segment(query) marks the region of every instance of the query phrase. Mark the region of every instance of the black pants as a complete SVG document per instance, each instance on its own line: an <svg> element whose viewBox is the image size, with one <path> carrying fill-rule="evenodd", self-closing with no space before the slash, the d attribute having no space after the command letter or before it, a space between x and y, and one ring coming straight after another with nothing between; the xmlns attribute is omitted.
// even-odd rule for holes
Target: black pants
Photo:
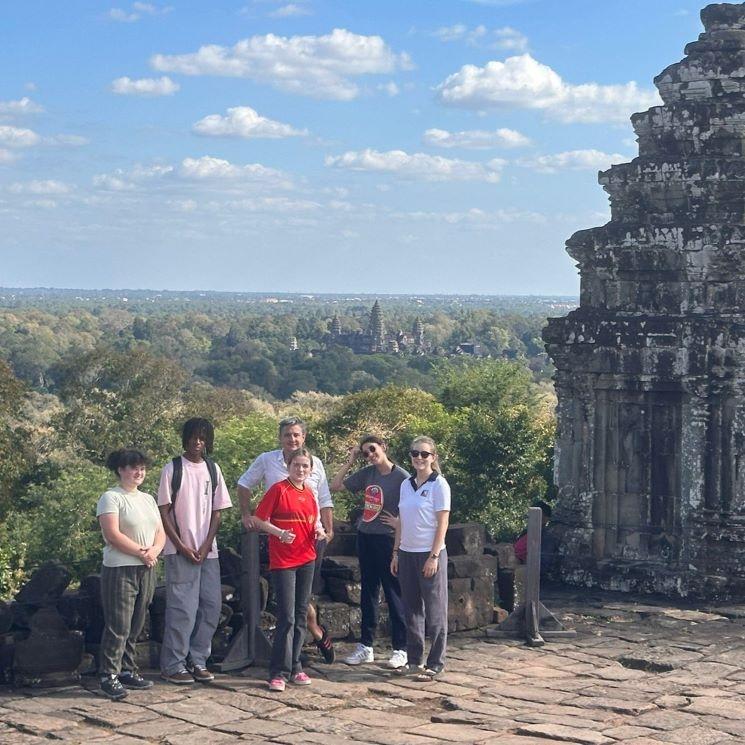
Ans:
<svg viewBox="0 0 745 745"><path fill-rule="evenodd" d="M406 629L399 580L390 573L390 565L394 540L393 536L381 534L369 534L357 532L357 546L361 575L361 643L369 647L373 646L379 615L379 592L382 584L389 611L391 630L392 644L393 650L406 650Z"/></svg>
<svg viewBox="0 0 745 745"><path fill-rule="evenodd" d="M311 592L315 563L311 561L303 565L287 569L272 570L271 575L274 587L277 609L277 620L270 661L270 679L282 677L287 678L301 671L300 655L306 633L306 615Z"/></svg>

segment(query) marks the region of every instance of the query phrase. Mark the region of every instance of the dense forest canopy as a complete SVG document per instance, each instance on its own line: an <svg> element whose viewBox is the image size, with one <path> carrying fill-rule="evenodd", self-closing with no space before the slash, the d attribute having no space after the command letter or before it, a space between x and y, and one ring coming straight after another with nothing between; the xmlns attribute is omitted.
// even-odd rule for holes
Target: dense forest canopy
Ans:
<svg viewBox="0 0 745 745"><path fill-rule="evenodd" d="M539 334L547 316L563 314L575 304L572 298L431 297L378 297L386 330L408 332L419 322L425 346L361 355L329 337L332 318L348 334L366 333L374 297L106 291L0 290L0 427L7 449L0 463L0 597L12 593L32 568L46 558L59 557L79 576L98 568L101 542L94 515L96 498L114 479L102 466L108 452L120 446L140 446L154 459L145 487L154 492L160 465L179 450L178 428L184 419L196 415L212 418L217 427L215 456L222 465L230 487L255 455L277 445L276 418L289 413L302 415L311 425L310 443L332 474L360 435L371 431L389 438L394 457L405 466L408 442L415 434L428 433L440 443L446 475L454 488L454 520L480 520L494 533L505 537L520 527L526 504L550 491L550 457L554 427L551 371ZM226 520L224 542L237 544L238 509ZM337 512L342 518L356 501L351 495L338 499Z"/></svg>
<svg viewBox="0 0 745 745"><path fill-rule="evenodd" d="M539 379L549 380L550 370L539 334L547 316L562 314L575 305L572 298L544 298L465 296L379 297L387 330L410 330L417 319L421 322L428 352L425 356L398 354L355 355L346 346L328 346L330 321L335 315L346 332L365 331L374 297L332 295L276 295L126 291L0 290L0 357L11 365L17 377L37 389L53 392L65 383L64 376L70 358L105 347L120 351L141 348L177 363L190 378L214 385L244 389L263 397L284 399L296 391L314 390L337 395L393 382L432 390L434 361L452 356L461 342L477 342L484 355L525 360Z"/></svg>

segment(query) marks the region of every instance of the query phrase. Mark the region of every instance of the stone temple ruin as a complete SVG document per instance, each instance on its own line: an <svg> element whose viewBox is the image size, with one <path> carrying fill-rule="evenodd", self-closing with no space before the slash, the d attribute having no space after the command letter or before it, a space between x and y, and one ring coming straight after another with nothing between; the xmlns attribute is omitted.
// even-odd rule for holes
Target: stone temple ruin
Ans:
<svg viewBox="0 0 745 745"><path fill-rule="evenodd" d="M612 218L605 226L577 232L567 242L568 253L577 261L581 276L580 307L563 318L550 320L543 337L557 369L558 421L555 472L560 501L555 516L563 538L562 576L570 582L598 585L609 589L650 591L699 597L731 597L745 594L745 4L713 4L700 13L706 31L685 48L686 57L654 78L664 103L631 117L639 144L639 157L601 173L598 180L610 196Z"/></svg>

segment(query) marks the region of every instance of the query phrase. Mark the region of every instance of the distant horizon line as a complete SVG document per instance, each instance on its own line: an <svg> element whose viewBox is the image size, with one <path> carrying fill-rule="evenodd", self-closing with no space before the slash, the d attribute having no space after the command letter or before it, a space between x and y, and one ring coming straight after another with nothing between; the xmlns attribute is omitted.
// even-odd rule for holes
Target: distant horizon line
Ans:
<svg viewBox="0 0 745 745"><path fill-rule="evenodd" d="M81 293L111 293L191 294L212 295L246 295L264 297L285 296L310 298L319 297L363 297L367 298L384 297L434 298L445 297L478 297L501 298L556 298L578 300L580 295L541 293L517 293L513 294L470 292L437 293L365 292L338 292L322 291L312 292L290 291L273 291L213 290L195 289L185 290L142 288L78 288L45 286L23 287L0 287L0 293L23 293L46 292Z"/></svg>

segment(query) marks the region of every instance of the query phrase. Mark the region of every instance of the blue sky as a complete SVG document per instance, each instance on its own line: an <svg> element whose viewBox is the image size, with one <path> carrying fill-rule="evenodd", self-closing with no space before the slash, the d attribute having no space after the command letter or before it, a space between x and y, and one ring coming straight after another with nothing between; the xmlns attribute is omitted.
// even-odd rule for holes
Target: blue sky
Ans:
<svg viewBox="0 0 745 745"><path fill-rule="evenodd" d="M659 102L651 78L681 57L684 45L699 35L701 3L688 0L369 0L254 0L156 3L28 0L4 4L0 38L0 286L243 290L248 291L409 293L578 294L578 278L563 243L576 230L602 224L609 218L606 196L597 183L597 171L637 154L629 115Z"/></svg>

